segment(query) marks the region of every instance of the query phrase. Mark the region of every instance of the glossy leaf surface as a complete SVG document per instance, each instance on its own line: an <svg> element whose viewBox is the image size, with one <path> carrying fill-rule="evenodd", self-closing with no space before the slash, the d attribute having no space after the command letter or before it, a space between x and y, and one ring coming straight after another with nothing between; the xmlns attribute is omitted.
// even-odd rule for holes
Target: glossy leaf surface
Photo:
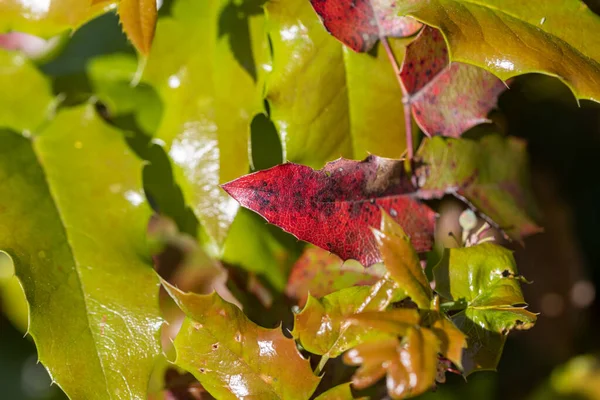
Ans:
<svg viewBox="0 0 600 400"><path fill-rule="evenodd" d="M157 4L155 0L119 0L118 12L123 29L132 43L141 54L148 55L155 32L157 16Z"/></svg>
<svg viewBox="0 0 600 400"><path fill-rule="evenodd" d="M436 138L424 140L416 156L416 161L425 163L415 171L421 187L419 191L421 198L441 197L446 193L456 194L459 198L464 198L480 212L501 228L511 239L520 240L524 237L542 231L530 215L535 214L528 170L528 161L525 143L517 138L504 138L499 135L493 134L484 137L478 141Z"/></svg>
<svg viewBox="0 0 600 400"><path fill-rule="evenodd" d="M174 164L177 183L182 187L186 201L190 205L210 238L218 245L222 245L228 230L237 212L237 203L219 188L219 184L230 180L249 172L249 129L252 117L262 109L262 87L248 71L236 60L229 37L219 33L220 19L226 6L225 2L209 1L181 0L174 4L171 11L172 17L160 19L143 79L157 90L164 103L163 119L154 137L163 141ZM262 16L249 11L243 14L249 30L244 35L252 44L250 55L257 65L265 65L264 56L267 49Z"/></svg>
<svg viewBox="0 0 600 400"><path fill-rule="evenodd" d="M324 393L318 396L315 400L353 400L354 398L351 391L350 383L345 383L347 384L342 384L334 387L328 390Z"/></svg>
<svg viewBox="0 0 600 400"><path fill-rule="evenodd" d="M394 221L387 213L382 213L381 224L380 230L373 229L373 232L385 265L390 275L399 286L421 309L429 309L433 294L426 276L420 263L418 255L412 245L410 239L399 224Z"/></svg>
<svg viewBox="0 0 600 400"><path fill-rule="evenodd" d="M325 30L317 15L306 0L287 0L266 2L267 28L273 51L273 69L266 77L266 97L270 105L271 117L281 137L285 160L320 169L326 162L342 157L361 159L371 154L398 159L406 149L402 100L402 91L384 50L380 44L372 54L359 54L342 45ZM399 60L403 57L406 38L389 41Z"/></svg>
<svg viewBox="0 0 600 400"><path fill-rule="evenodd" d="M193 374L210 394L222 400L245 398L305 400L310 397L319 382L319 378L314 375L307 360L300 355L293 340L286 338L280 328L272 329L263 328L250 321L239 308L225 301L216 294L202 295L182 292L163 281L163 284L171 296L186 314L186 318L174 343L178 354L175 364L184 368Z"/></svg>
<svg viewBox="0 0 600 400"><path fill-rule="evenodd" d="M370 386L386 375L386 384L389 395L394 399L409 398L423 393L431 388L434 384L437 371L437 354L439 350L438 339L429 329L411 328L401 343L397 338L393 338L381 341L364 343L355 347L344 355L344 361L351 365L361 365L353 377L353 386L358 389Z"/></svg>
<svg viewBox="0 0 600 400"><path fill-rule="evenodd" d="M292 334L306 350L314 354L325 355L329 357L336 357L345 351L367 340L377 338L386 337L387 334L354 324L349 318L353 315L367 311L380 311L386 309L392 301L397 301L403 298L403 294L391 280L383 278L371 287L362 286L344 289L319 299L309 296L306 304L301 313L295 315L294 329Z"/></svg>
<svg viewBox="0 0 600 400"><path fill-rule="evenodd" d="M20 31L44 37L49 37L61 33L66 30L77 28L113 7L118 1L110 0L99 4L86 0L63 0L41 1L19 0L3 0L0 4L0 33L11 31Z"/></svg>
<svg viewBox="0 0 600 400"><path fill-rule="evenodd" d="M356 52L368 52L381 37L403 37L413 35L423 26L413 18L399 17L395 11L396 0L312 0L311 4L322 20L325 27L331 34Z"/></svg>
<svg viewBox="0 0 600 400"><path fill-rule="evenodd" d="M355 286L372 285L386 273L385 266L379 264L366 269L358 263L350 261L344 262L335 255L317 247L310 246L306 248L302 255L293 266L286 288L286 294L290 297L298 300L299 306L304 306L309 292L313 297L320 298L339 290Z"/></svg>
<svg viewBox="0 0 600 400"><path fill-rule="evenodd" d="M223 185L223 189L244 206L260 214L268 221L304 240L336 254L345 260L354 258L367 267L381 261L381 255L369 228L379 226L381 218L380 208L390 213L410 237L417 251L428 251L431 247L435 214L429 207L414 199L413 186L403 169L403 162L371 156L362 162L340 159L327 164L322 170L315 171L306 166L289 163L248 175Z"/></svg>
<svg viewBox="0 0 600 400"><path fill-rule="evenodd" d="M437 29L427 27L422 30L417 39L408 45L400 74L401 79L409 97L408 99L415 119L423 131L431 136L439 135L457 137L472 127L481 123L488 122L487 115L490 110L496 107L498 96L507 88L503 82L488 71L475 66L456 62L450 63L446 44L442 35Z"/></svg>
<svg viewBox="0 0 600 400"><path fill-rule="evenodd" d="M466 309L452 317L453 321L468 337L468 347L463 356L463 364L467 374L475 370L495 369L502 351L508 332L514 329L530 329L537 319L536 315L526 310L519 283L521 279L519 278L512 253L508 250L495 244L484 243L473 247L449 249L446 257L434 270L437 291L447 299L455 301L463 300L467 303Z"/></svg>
<svg viewBox="0 0 600 400"><path fill-rule="evenodd" d="M504 80L526 73L543 73L560 78L570 87L578 98L600 101L600 36L596 35L600 28L600 17L593 13L581 0L552 0L541 2L525 2L518 0L426 0L401 1L395 9L402 16L410 15L430 26L438 28L443 32L450 47L451 60L473 64L487 69Z"/></svg>
<svg viewBox="0 0 600 400"><path fill-rule="evenodd" d="M0 247L14 259L16 274L23 286L29 304L30 320L29 332L37 345L39 357L59 386L72 398L100 399L121 398L144 398L153 364L160 353L159 330L162 323L158 308L158 282L151 266L146 263L145 227L151 212L143 197L140 172L143 165L127 147L121 133L102 123L91 104L62 111L31 140L10 131L0 131L1 152L0 161L0 208L3 214L0 235ZM82 179L81 171L85 171L86 178Z"/></svg>

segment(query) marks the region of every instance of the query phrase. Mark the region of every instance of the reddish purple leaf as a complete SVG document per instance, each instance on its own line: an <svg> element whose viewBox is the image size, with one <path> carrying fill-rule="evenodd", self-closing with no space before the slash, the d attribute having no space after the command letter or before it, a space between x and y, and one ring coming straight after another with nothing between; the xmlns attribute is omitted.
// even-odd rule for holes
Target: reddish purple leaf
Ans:
<svg viewBox="0 0 600 400"><path fill-rule="evenodd" d="M435 214L429 207L415 198L415 189L401 161L370 156L362 162L340 159L327 164L322 170L314 170L306 166L288 163L248 175L223 185L223 189L245 207L255 211L267 220L298 237L336 254L345 260L354 258L367 267L382 260L370 227L379 227L381 220L380 207L393 217L410 237L415 249L421 252L431 250Z"/></svg>
<svg viewBox="0 0 600 400"><path fill-rule="evenodd" d="M381 37L403 37L413 35L421 28L422 24L410 17L399 17L395 8L397 0L310 0L313 8L321 18L326 29L336 38L349 47L358 52L368 52Z"/></svg>
<svg viewBox="0 0 600 400"><path fill-rule="evenodd" d="M488 122L487 115L497 104L497 98L506 88L505 84L492 74L476 66L456 62L450 63L447 47L441 32L431 27L425 27L414 42L408 44L400 75L404 86L409 96L409 102L416 121L424 132L432 136L439 135L457 137L470 128L481 123Z"/></svg>

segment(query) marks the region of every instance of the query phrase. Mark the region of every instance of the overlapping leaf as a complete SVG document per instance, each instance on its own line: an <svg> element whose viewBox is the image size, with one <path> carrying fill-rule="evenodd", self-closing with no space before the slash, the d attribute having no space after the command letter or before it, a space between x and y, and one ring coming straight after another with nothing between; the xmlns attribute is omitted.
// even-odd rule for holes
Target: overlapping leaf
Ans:
<svg viewBox="0 0 600 400"><path fill-rule="evenodd" d="M72 398L103 399L120 397L144 398L153 364L160 353L159 330L162 322L158 308L158 283L151 266L146 263L145 228L151 210L144 200L140 172L143 164L129 151L121 134L103 123L90 104L62 111L41 130L35 131L33 140L7 130L0 131L1 152L0 161L0 211L3 215L0 233L0 247L14 259L16 274L23 286L29 306L30 324L28 331L36 343L40 360L60 387ZM40 110L26 108L20 112L36 115Z"/></svg>
<svg viewBox="0 0 600 400"><path fill-rule="evenodd" d="M423 131L432 136L437 135L458 137L473 126L489 121L487 117L488 112L496 106L498 95L507 88L502 81L486 70L475 66L456 62L450 63L446 44L440 31L430 27L425 27L415 41L408 44L400 75L408 96L406 100L410 105L415 119Z"/></svg>
<svg viewBox="0 0 600 400"><path fill-rule="evenodd" d="M390 275L396 282L403 291L422 309L429 309L433 297L433 293L422 267L417 253L411 244L410 238L406 235L401 226L397 223L386 213L382 213L380 230L373 229L373 233L375 237L385 265Z"/></svg>
<svg viewBox="0 0 600 400"><path fill-rule="evenodd" d="M52 36L63 32L63 31L77 28L86 22L108 10L116 4L115 0L108 0L100 4L89 0L63 0L41 1L19 0L3 0L0 4L0 33L11 31L20 31L44 37Z"/></svg>
<svg viewBox="0 0 600 400"><path fill-rule="evenodd" d="M307 0L291 0L287 1L270 1L266 3L267 29L273 49L273 69L266 79L266 97L270 105L271 117L280 134L284 152L284 159L320 169L326 162L342 157L362 159L370 153L386 157L399 158L406 149L401 90L385 52L380 45L373 54L359 54L342 45L326 31ZM407 39L398 39L389 41L398 58L402 57Z"/></svg>
<svg viewBox="0 0 600 400"><path fill-rule="evenodd" d="M157 16L157 4L156 0L119 0L118 12L122 26L129 39L140 53L147 56L150 51L155 32Z"/></svg>
<svg viewBox="0 0 600 400"><path fill-rule="evenodd" d="M347 350L367 340L382 337L382 332L366 327L355 325L348 318L355 314L370 311L380 311L385 309L394 301L400 300L404 295L397 285L387 278L383 278L371 287L362 286L344 289L319 299L309 296L303 311L295 316L293 335L305 349L314 354L323 355L327 357L335 357Z"/></svg>
<svg viewBox="0 0 600 400"><path fill-rule="evenodd" d="M530 215L535 215L528 171L528 160L524 141L514 138L505 138L495 134L486 136L479 141L436 138L424 140L416 156L416 160L425 163L415 171L420 186L419 195L424 198L440 197L447 193L451 193L467 200L480 212L501 228L511 239L520 240L526 236L539 232L541 228L535 223Z"/></svg>
<svg viewBox="0 0 600 400"><path fill-rule="evenodd" d="M309 292L315 298L320 298L339 290L354 286L370 285L374 283L385 274L385 267L381 264L366 269L358 263L350 261L344 262L335 255L317 247L309 246L293 266L286 288L286 295L297 300L299 306L304 306Z"/></svg>
<svg viewBox="0 0 600 400"><path fill-rule="evenodd" d="M222 245L227 231L237 212L237 204L219 188L219 184L247 173L249 169L248 144L250 124L253 116L262 109L262 86L236 59L227 36L219 35L220 18L226 6L226 2L182 0L173 4L172 17L161 19L158 24L153 45L144 74L143 80L156 88L164 103L163 119L155 137L163 141L174 163L177 182L181 187L188 203L193 208L205 231L218 245ZM264 32L262 15L249 12L241 15L251 31L245 33L252 43L251 52L261 74L266 63L267 42Z"/></svg>
<svg viewBox="0 0 600 400"><path fill-rule="evenodd" d="M351 391L350 383L345 383L347 384L342 384L334 387L330 389L324 393L318 396L315 400L353 400L354 398Z"/></svg>
<svg viewBox="0 0 600 400"><path fill-rule="evenodd" d="M397 0L311 0L311 4L321 18L326 29L343 43L357 52L365 52L370 50L378 40L384 37L403 37L413 35L423 26L413 18L398 17L395 9Z"/></svg>
<svg viewBox="0 0 600 400"><path fill-rule="evenodd" d="M220 298L217 294L203 295L182 292L167 283L163 283L168 292L185 313L186 318L174 343L177 351L177 358L175 363L192 373L209 393L219 399L234 399L245 398L305 400L310 397L319 382L319 378L314 375L307 360L300 355L293 340L286 338L280 328L266 329L258 326L249 320L240 309Z"/></svg>
<svg viewBox="0 0 600 400"><path fill-rule="evenodd" d="M450 249L445 258L434 270L437 291L449 300L467 302L467 308L451 318L455 323L468 337L468 347L463 356L463 364L467 374L475 370L496 369L508 331L515 329L529 329L536 322L536 315L526 310L524 301L519 284L520 281L512 254L509 250L494 244L484 243L473 247Z"/></svg>
<svg viewBox="0 0 600 400"><path fill-rule="evenodd" d="M600 37L597 33L600 29L600 17L595 14L580 0L552 0L541 2L526 2L519 0L413 0L398 2L395 11L401 16L412 16L428 25L438 28L443 32L450 47L451 60L472 64L485 68L504 80L526 73L543 73L560 78L570 87L578 98L600 101Z"/></svg>
<svg viewBox="0 0 600 400"><path fill-rule="evenodd" d="M244 206L257 212L270 222L304 240L335 253L343 259L356 259L366 267L381 261L381 255L373 237L370 233L370 228L379 226L381 219L380 208L389 213L404 229L417 251L427 251L431 248L435 214L428 206L414 199L414 188L403 168L403 162L369 155L366 160L359 162L343 159L328 163L322 170L316 171L306 166L289 163L248 175L223 185L223 189Z"/></svg>

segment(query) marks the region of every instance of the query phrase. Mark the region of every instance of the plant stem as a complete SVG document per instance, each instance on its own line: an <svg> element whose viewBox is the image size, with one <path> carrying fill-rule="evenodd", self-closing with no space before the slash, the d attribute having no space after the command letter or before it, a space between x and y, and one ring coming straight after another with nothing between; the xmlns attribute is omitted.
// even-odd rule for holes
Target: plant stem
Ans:
<svg viewBox="0 0 600 400"><path fill-rule="evenodd" d="M414 155L412 125L412 117L410 105L410 96L405 88L400 76L400 68L386 37L383 37L381 40L394 71L403 95L402 101L403 105L404 113L405 128L407 151L407 156L410 161Z"/></svg>

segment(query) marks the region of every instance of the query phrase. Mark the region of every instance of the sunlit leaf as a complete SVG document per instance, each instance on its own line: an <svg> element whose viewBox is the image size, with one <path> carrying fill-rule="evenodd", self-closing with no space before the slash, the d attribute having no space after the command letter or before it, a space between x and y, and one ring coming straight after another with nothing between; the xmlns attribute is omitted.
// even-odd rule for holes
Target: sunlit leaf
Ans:
<svg viewBox="0 0 600 400"><path fill-rule="evenodd" d="M475 66L456 62L450 63L446 44L441 33L433 28L427 27L422 30L417 39L408 45L400 74L408 95L407 102L409 103L416 121L424 132L431 136L438 135L458 137L473 126L489 121L487 117L488 112L496 106L498 97L506 88L504 83L488 71Z"/></svg>
<svg viewBox="0 0 600 400"><path fill-rule="evenodd" d="M174 343L178 354L175 364L184 368L193 374L210 394L219 399L234 399L245 398L305 400L310 397L319 382L319 378L314 375L307 360L300 355L293 340L286 338L280 328L272 329L263 328L250 321L239 308L225 301L216 294L204 295L183 292L163 281L163 284L171 296L185 313L186 318Z"/></svg>
<svg viewBox="0 0 600 400"><path fill-rule="evenodd" d="M328 390L324 393L318 396L315 400L353 400L354 398L351 392L350 383L346 383L334 387Z"/></svg>
<svg viewBox="0 0 600 400"><path fill-rule="evenodd" d="M267 29L273 49L273 70L268 74L266 82L266 97L270 105L271 117L280 134L284 152L284 159L320 169L326 162L342 157L361 159L371 154L398 159L406 149L402 93L392 67L382 46L378 45L371 54L359 54L342 45L326 31L308 0L268 1L265 8L267 16ZM401 61L407 39L399 39L389 41L397 58Z"/></svg>
<svg viewBox="0 0 600 400"><path fill-rule="evenodd" d="M536 214L530 185L529 166L525 142L515 138L504 138L496 133L484 137L478 141L463 139L446 139L438 137L424 140L416 156L416 160L424 164L415 171L420 186L419 195L424 198L441 197L447 193L455 194L460 198L464 198L480 212L497 225L512 239L520 240L524 237L541 231L540 227L535 223L531 216Z"/></svg>
<svg viewBox="0 0 600 400"><path fill-rule="evenodd" d="M467 374L476 370L496 369L507 334L514 329L530 329L537 319L536 315L526 310L526 306L519 284L521 280L518 275L513 255L509 250L491 243L484 243L473 247L449 249L443 261L434 268L434 274L436 281L436 290L448 300L466 302L466 308L451 318L454 322L468 337L468 346L463 356L463 365Z"/></svg>
<svg viewBox="0 0 600 400"><path fill-rule="evenodd" d="M345 260L354 259L367 266L380 262L381 256L374 237L370 233L370 228L380 226L382 208L389 213L406 231L418 252L427 251L431 248L435 214L429 207L414 198L414 187L405 171L403 161L386 159L374 156L370 156L362 162L340 159L327 164L323 169L316 171L306 166L290 163L248 175L223 185L223 189L244 206L258 213L270 222L293 234L300 239L307 241L336 254Z"/></svg>
<svg viewBox="0 0 600 400"><path fill-rule="evenodd" d="M390 275L397 283L402 290L422 309L429 309L433 294L426 276L420 263L419 257L411 243L411 238L407 235L399 224L387 213L383 212L381 216L381 225L380 230L373 229L373 233L377 242L384 263Z"/></svg>
<svg viewBox="0 0 600 400"><path fill-rule="evenodd" d="M157 5L156 0L119 0L118 12L123 29L138 51L144 55L148 55L151 47L155 32L157 16Z"/></svg>
<svg viewBox="0 0 600 400"><path fill-rule="evenodd" d="M543 73L560 78L571 88L577 97L600 101L600 36L596 34L600 29L600 17L593 13L581 0L552 0L541 2L526 2L519 0L415 0L398 2L395 12L402 16L410 15L427 24L441 30L450 46L451 60L473 64L485 68L505 80L514 76L529 73Z"/></svg>
<svg viewBox="0 0 600 400"><path fill-rule="evenodd" d="M0 131L1 152L0 165L0 208L3 212L0 247L13 258L17 275L24 289L29 306L30 318L29 332L37 345L39 357L57 383L71 398L104 399L117 395L129 398L144 398L153 364L160 353L159 330L162 322L158 308L158 281L148 261L144 230L151 211L144 199L141 183L141 163L127 147L121 133L104 124L95 113L93 106L86 105L62 111L31 139L7 130Z"/></svg>
<svg viewBox="0 0 600 400"><path fill-rule="evenodd" d="M304 306L308 293L317 298L323 297L333 292L354 286L372 285L386 273L385 267L381 264L377 264L366 269L357 262L350 261L344 262L337 256L317 247L309 246L293 266L286 288L286 294L292 298L297 299L299 306Z"/></svg>

